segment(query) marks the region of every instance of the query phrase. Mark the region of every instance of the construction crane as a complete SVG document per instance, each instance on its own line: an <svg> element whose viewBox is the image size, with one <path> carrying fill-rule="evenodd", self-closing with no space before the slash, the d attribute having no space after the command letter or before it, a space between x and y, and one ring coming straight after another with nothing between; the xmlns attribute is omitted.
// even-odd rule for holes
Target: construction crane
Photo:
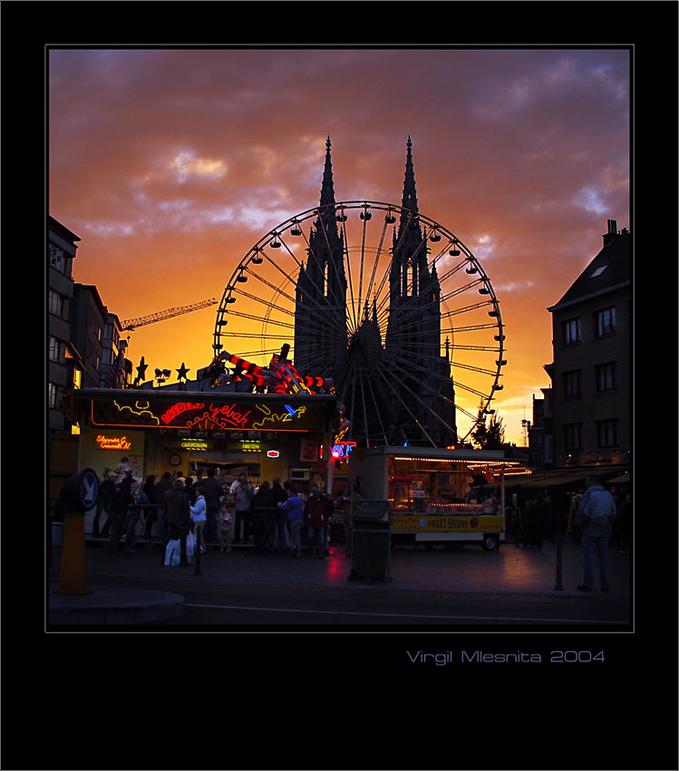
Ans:
<svg viewBox="0 0 679 771"><path fill-rule="evenodd" d="M189 305L170 308L156 313L125 320L121 322L121 327L123 331L134 330L139 327L198 310L218 303L217 298L211 298L206 300Z"/></svg>

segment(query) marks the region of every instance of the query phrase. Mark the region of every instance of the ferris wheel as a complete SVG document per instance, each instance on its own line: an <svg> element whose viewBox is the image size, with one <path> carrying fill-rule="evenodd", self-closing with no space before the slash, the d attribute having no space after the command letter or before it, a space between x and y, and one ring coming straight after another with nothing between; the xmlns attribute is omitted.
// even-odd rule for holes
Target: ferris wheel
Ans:
<svg viewBox="0 0 679 771"><path fill-rule="evenodd" d="M303 388L332 384L351 427L347 437L364 446L387 445L447 446L464 442L481 419L491 412L495 392L503 388L500 381L505 360L505 337L499 302L485 269L467 246L452 231L418 211L388 202L349 200L309 209L289 218L262 236L238 263L227 282L217 312L213 338L214 355L235 363L234 374L264 370L283 353ZM251 380L251 390L267 391L265 380Z"/></svg>

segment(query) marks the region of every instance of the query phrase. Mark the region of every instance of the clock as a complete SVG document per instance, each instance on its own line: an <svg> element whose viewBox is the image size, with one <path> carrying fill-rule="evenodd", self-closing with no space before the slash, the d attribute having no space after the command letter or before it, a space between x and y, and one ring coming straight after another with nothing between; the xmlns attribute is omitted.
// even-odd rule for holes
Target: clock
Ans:
<svg viewBox="0 0 679 771"><path fill-rule="evenodd" d="M178 453L174 453L170 455L169 459L169 463L173 466L179 466L181 463L181 457Z"/></svg>

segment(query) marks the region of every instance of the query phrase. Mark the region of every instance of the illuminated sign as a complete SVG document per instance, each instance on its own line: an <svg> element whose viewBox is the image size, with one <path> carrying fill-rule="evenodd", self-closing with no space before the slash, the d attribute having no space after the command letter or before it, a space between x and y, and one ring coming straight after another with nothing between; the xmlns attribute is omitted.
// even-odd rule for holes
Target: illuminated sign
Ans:
<svg viewBox="0 0 679 771"><path fill-rule="evenodd" d="M178 400L174 401L159 398L141 399L119 397L114 400L101 398L91 399L90 420L93 426L116 426L203 431L214 431L255 430L305 432L321 430L322 404L297 404L291 399L240 399L234 395L227 402Z"/></svg>
<svg viewBox="0 0 679 771"><path fill-rule="evenodd" d="M356 441L343 441L337 443L332 447L331 454L333 458L342 459L348 459L356 445Z"/></svg>
<svg viewBox="0 0 679 771"><path fill-rule="evenodd" d="M181 441L180 445L182 448L197 451L206 451L209 445L207 441L198 439L185 439Z"/></svg>
<svg viewBox="0 0 679 771"><path fill-rule="evenodd" d="M266 453L267 458L269 458L276 459L280 457L280 451L276 450L268 450Z"/></svg>
<svg viewBox="0 0 679 771"><path fill-rule="evenodd" d="M242 452L250 452L257 453L261 452L261 443L257 441L242 440L240 443Z"/></svg>
<svg viewBox="0 0 679 771"><path fill-rule="evenodd" d="M96 441L100 449L107 450L126 451L130 450L132 446L131 442L124 436L107 437L102 435L97 435Z"/></svg>

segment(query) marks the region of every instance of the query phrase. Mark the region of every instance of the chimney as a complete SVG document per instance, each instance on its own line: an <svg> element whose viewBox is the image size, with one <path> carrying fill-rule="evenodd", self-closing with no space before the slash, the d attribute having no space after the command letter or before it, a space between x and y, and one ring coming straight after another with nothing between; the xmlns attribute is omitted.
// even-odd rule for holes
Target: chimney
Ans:
<svg viewBox="0 0 679 771"><path fill-rule="evenodd" d="M604 246L608 245L618 234L617 227L617 221L612 219L607 219L608 232L603 235L603 242Z"/></svg>

